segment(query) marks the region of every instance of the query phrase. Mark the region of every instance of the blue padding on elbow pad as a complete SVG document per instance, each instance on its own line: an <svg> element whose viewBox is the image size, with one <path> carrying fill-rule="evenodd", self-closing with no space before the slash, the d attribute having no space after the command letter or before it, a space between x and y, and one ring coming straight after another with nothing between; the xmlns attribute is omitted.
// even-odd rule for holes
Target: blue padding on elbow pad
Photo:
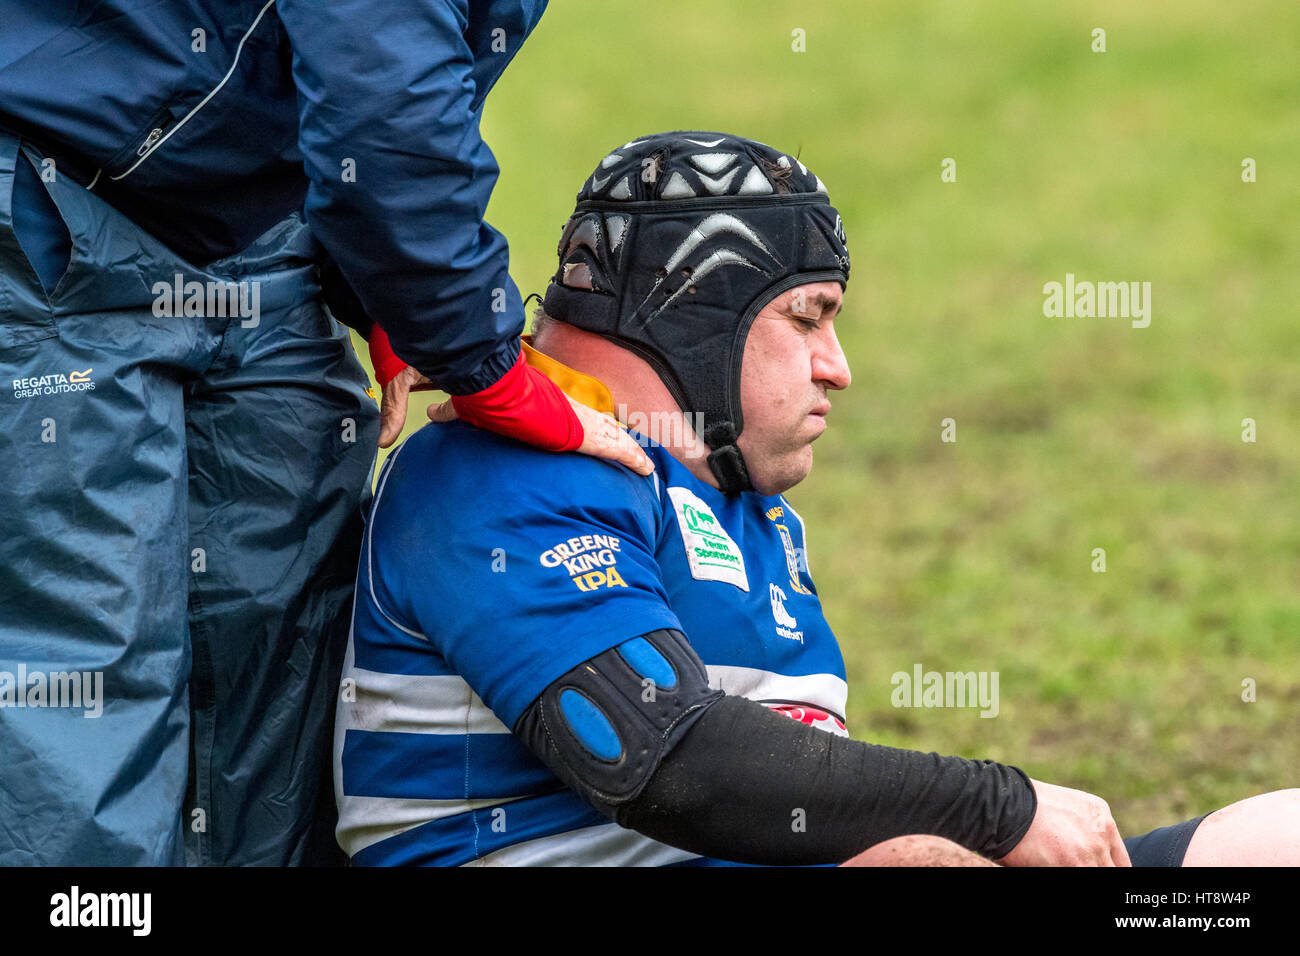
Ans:
<svg viewBox="0 0 1300 956"><path fill-rule="evenodd" d="M620 644L617 649L620 655L639 676L652 680L658 689L671 690L676 687L678 678L675 670L665 656L653 645L642 636Z"/></svg>
<svg viewBox="0 0 1300 956"><path fill-rule="evenodd" d="M574 667L553 682L522 713L514 728L515 735L567 786L610 819L616 819L617 808L636 797L659 768L661 762L705 711L725 695L709 686L707 670L683 633L674 629L659 629L617 644ZM645 685L653 679L653 690Z"/></svg>
<svg viewBox="0 0 1300 956"><path fill-rule="evenodd" d="M601 709L580 692L566 688L560 695L560 708L569 727L581 744L592 754L600 759L610 761L618 760L622 753L622 744L612 724Z"/></svg>

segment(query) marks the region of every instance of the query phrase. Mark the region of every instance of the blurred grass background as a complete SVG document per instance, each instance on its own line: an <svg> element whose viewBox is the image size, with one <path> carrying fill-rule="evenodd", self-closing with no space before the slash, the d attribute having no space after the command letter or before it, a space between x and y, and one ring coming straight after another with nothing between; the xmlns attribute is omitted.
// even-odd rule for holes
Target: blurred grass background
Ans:
<svg viewBox="0 0 1300 956"><path fill-rule="evenodd" d="M503 169L487 218L510 238L513 275L523 294L545 291L561 229L583 180L609 150L639 135L673 129L729 130L798 154L824 181L844 219L854 266L839 329L855 384L838 397L810 479L788 494L809 525L810 565L849 668L849 727L861 740L1016 763L1037 778L1103 795L1126 836L1180 820L1264 790L1300 785L1300 373L1300 229L1300 9L1293 2L1061 3L747 0L743 5L664 0L656 3L553 4L488 99L482 128ZM927 670L1000 672L1000 716L982 720L973 709L894 709L890 676L918 663ZM1044 318L1042 286L1070 272L1080 280L1152 282L1152 325L1134 330L1125 318ZM428 395L413 402L407 431L423 424ZM940 419L956 419L958 442L940 442ZM1242 158L1258 161L1258 183L1241 182ZM957 160L957 183L940 182L943 158ZM1258 442L1240 440L1244 417L1258 422ZM1107 53L1091 52L1093 28L1106 29ZM1107 572L1092 573L1092 548L1106 549ZM1257 701L1242 702L1242 679L1257 681ZM806 53L792 52L793 29L806 31Z"/></svg>

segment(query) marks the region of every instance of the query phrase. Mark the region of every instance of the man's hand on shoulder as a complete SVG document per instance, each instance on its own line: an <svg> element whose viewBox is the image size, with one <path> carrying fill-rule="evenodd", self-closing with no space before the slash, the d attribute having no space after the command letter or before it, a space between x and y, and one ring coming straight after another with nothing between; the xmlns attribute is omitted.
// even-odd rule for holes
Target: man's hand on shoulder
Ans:
<svg viewBox="0 0 1300 956"><path fill-rule="evenodd" d="M643 476L651 475L654 464L638 444L612 416L598 411L571 398L542 373L529 367L522 356L508 375L512 382L506 402L486 414L479 415L474 423L493 431L546 447L550 444L546 436L557 431L556 422L571 415L581 432L581 442L571 447L578 452L616 462ZM380 447L387 448L396 442L405 424L410 392L433 388L428 378L401 360L392 350L387 334L377 324L372 327L369 343L371 362L382 389ZM427 414L432 422L447 422L461 417L451 399L428 407ZM498 391L501 383L481 394Z"/></svg>
<svg viewBox="0 0 1300 956"><path fill-rule="evenodd" d="M997 861L1006 866L1132 866L1106 800L1091 794L1030 779L1037 798L1037 808L1029 830L1012 851Z"/></svg>
<svg viewBox="0 0 1300 956"><path fill-rule="evenodd" d="M575 450L580 453L613 461L623 465L640 475L647 476L653 472L654 465L641 447L619 423L611 416L591 408L569 397L565 397L583 427L583 441ZM459 418L451 400L428 407L428 418L434 422L445 422Z"/></svg>

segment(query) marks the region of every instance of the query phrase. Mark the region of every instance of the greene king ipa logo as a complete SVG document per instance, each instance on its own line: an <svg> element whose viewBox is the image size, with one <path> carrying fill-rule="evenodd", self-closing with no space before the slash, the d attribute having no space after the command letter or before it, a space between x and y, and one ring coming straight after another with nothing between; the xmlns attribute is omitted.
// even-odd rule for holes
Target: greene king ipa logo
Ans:
<svg viewBox="0 0 1300 956"><path fill-rule="evenodd" d="M621 551L620 538L611 535L595 534L574 537L558 543L538 556L540 564L546 568L563 567L579 590L588 591L611 587L628 587L617 568L617 561Z"/></svg>

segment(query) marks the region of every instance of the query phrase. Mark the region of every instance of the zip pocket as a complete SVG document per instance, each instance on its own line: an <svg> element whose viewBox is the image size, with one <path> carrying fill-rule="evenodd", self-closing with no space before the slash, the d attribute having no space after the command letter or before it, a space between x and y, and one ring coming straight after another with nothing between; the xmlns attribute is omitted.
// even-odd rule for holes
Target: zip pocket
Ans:
<svg viewBox="0 0 1300 956"><path fill-rule="evenodd" d="M150 132L144 141L136 151L137 156L142 157L146 154L149 148L160 139L165 127L157 127Z"/></svg>
<svg viewBox="0 0 1300 956"><path fill-rule="evenodd" d="M134 156L121 151L111 162L109 176L113 180L121 180L131 173L142 163L176 131L207 105L210 100L226 85L238 67L246 42L275 2L275 0L267 0L240 39L229 67L219 82L196 104L181 116L177 115L180 111L169 108L159 111L143 136L135 145Z"/></svg>
<svg viewBox="0 0 1300 956"><path fill-rule="evenodd" d="M163 137L175 123L180 110L174 110L169 106L165 106L154 114L142 133L112 157L104 166L104 171L112 178L118 178L124 169L128 169L145 156Z"/></svg>

